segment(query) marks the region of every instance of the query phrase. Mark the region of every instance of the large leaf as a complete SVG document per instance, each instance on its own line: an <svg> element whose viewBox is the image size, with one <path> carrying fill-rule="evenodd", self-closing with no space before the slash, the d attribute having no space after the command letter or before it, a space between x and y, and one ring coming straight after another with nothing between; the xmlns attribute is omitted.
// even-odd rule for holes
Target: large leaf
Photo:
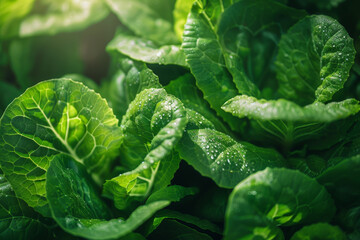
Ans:
<svg viewBox="0 0 360 240"><path fill-rule="evenodd" d="M39 213L37 213L32 209L23 201L17 198L10 185L6 180L2 173L0 175L0 239L47 239L53 237L52 235L51 226L46 224L45 219L41 217Z"/></svg>
<svg viewBox="0 0 360 240"><path fill-rule="evenodd" d="M221 110L221 106L229 99L236 96L238 92L225 65L225 61L223 56L214 25L211 18L218 18L221 13L223 5L217 1L209 1L206 10L200 0L194 4L186 22L184 29L182 49L185 53L187 61L193 74L196 79L197 85L204 94L204 99L208 101L213 109L228 122L232 129L240 130L238 120L229 114Z"/></svg>
<svg viewBox="0 0 360 240"><path fill-rule="evenodd" d="M272 69L275 54L277 53L277 44L283 31L306 15L304 11L291 8L277 2L269 0L242 0L232 5L224 11L218 25L217 32L225 60L226 66L233 78L235 84L240 93L255 96L259 96L259 89L267 85L275 75Z"/></svg>
<svg viewBox="0 0 360 240"><path fill-rule="evenodd" d="M30 15L22 20L19 24L17 34L21 37L25 37L39 35L53 35L62 32L74 31L83 29L105 18L108 14L108 10L102 1L94 0L74 1L76 0L54 1L44 0L43 3L47 9L44 14L38 14ZM11 35L13 30L12 28Z"/></svg>
<svg viewBox="0 0 360 240"><path fill-rule="evenodd" d="M325 223L319 223L308 226L306 226L301 229L294 234L291 238L291 240L334 240L332 239L341 240L347 240L347 238L343 231L338 227Z"/></svg>
<svg viewBox="0 0 360 240"><path fill-rule="evenodd" d="M328 189L329 193L333 196L334 200L338 202L342 206L360 204L360 193L358 189L360 188L360 179L356 176L359 176L360 172L360 155L358 155L353 157L341 160L340 162L330 167L324 171L321 175L317 177L317 180Z"/></svg>
<svg viewBox="0 0 360 240"><path fill-rule="evenodd" d="M117 15L121 22L137 35L144 39L154 41L158 44L162 45L169 44L177 44L178 42L177 38L173 30L172 10L174 9L175 0L134 0L130 1L124 0L106 0L107 3L111 10Z"/></svg>
<svg viewBox="0 0 360 240"><path fill-rule="evenodd" d="M114 39L108 44L107 49L108 52L118 52L131 58L136 60L148 63L161 64L167 64L165 65L173 64L182 66L186 67L185 56L179 45L160 45L148 39L136 36L124 30L119 30Z"/></svg>
<svg viewBox="0 0 360 240"><path fill-rule="evenodd" d="M46 181L47 196L53 217L60 226L66 231L74 235L83 237L89 239L114 239L124 236L133 231L153 215L156 211L167 206L171 202L167 201L158 201L145 205L139 207L131 214L127 220L120 219L109 219L110 215L109 210L100 197L84 166L74 161L70 156L64 155L58 155L51 163L47 173L47 183Z"/></svg>
<svg viewBox="0 0 360 240"><path fill-rule="evenodd" d="M348 99L341 102L333 102L326 104L318 102L302 107L295 103L284 99L273 100L257 99L253 97L245 95L239 95L229 100L223 105L222 109L240 118L249 117L247 118L258 120L264 120L262 121L271 120L296 121L301 122L330 122L349 117L347 116L353 115L360 111L360 106L359 101L352 99Z"/></svg>
<svg viewBox="0 0 360 240"><path fill-rule="evenodd" d="M215 126L216 130L227 133L230 133L228 127L217 117L215 112L211 109L208 103L203 99L202 94L196 86L195 78L190 74L186 74L170 82L165 88L167 92L175 96L180 99L186 108L195 111L196 113L187 110L189 121L192 122L198 123L202 121L209 121ZM207 120L194 120L198 117L201 118L203 117Z"/></svg>
<svg viewBox="0 0 360 240"><path fill-rule="evenodd" d="M284 166L284 160L280 154L273 149L261 148L246 142L237 142L227 135L212 129L193 129L191 130L187 130L177 147L181 157L191 165L204 176L209 177L215 181L218 186L229 188L235 187L237 183L256 171L262 170L268 167L279 167Z"/></svg>
<svg viewBox="0 0 360 240"><path fill-rule="evenodd" d="M335 212L335 206L333 201L324 187L315 180L297 171L286 169L274 169L268 168L263 171L255 173L237 185L230 196L227 208L225 227L225 239L250 239L254 238L269 239L284 239L282 232L278 226L282 225L289 226L299 224L314 223L320 221L329 221L333 216Z"/></svg>
<svg viewBox="0 0 360 240"><path fill-rule="evenodd" d="M104 194L108 197L113 198L117 207L121 209L125 208L129 200L138 198L142 200L150 195L151 191L160 189L168 185L179 165L180 159L174 149L175 145L181 137L187 123L186 112L181 102L176 98L167 94L164 89L145 89L138 95L130 105L126 114L123 118L121 125L122 132L124 139L121 149L121 163L128 171L106 182L104 186Z"/></svg>
<svg viewBox="0 0 360 240"><path fill-rule="evenodd" d="M113 158L117 155L118 149L122 138L118 126L118 121L104 99L97 94L80 83L74 82L68 79L47 80L26 90L24 94L17 98L9 105L0 121L0 153L1 165L6 177L13 187L16 195L24 200L32 207L40 207L46 205L45 175L50 163L55 156L61 153L68 155L85 165L96 181L100 183L104 177L108 176Z"/></svg>
<svg viewBox="0 0 360 240"><path fill-rule="evenodd" d="M116 71L109 82L103 82L101 93L109 102L109 106L113 108L114 112L120 120L124 114L125 115L127 109L129 105L135 98L138 93L145 89L152 88L161 88L158 77L143 63L132 60L128 58L123 57L119 57L116 61L117 61L116 67Z"/></svg>
<svg viewBox="0 0 360 240"><path fill-rule="evenodd" d="M279 51L276 63L277 67L277 77L279 81L279 93L287 99L293 100L300 104L308 104L315 101L325 102L331 100L333 95L342 88L349 75L349 71L354 62L355 50L353 45L353 41L349 36L344 27L339 24L336 20L326 16L313 16L305 18L296 24L289 30L287 34L283 35L279 45Z"/></svg>

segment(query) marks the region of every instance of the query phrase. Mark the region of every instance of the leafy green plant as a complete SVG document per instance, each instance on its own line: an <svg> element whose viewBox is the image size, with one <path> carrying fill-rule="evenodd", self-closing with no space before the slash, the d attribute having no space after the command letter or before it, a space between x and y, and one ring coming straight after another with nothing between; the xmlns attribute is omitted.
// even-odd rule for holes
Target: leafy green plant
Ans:
<svg viewBox="0 0 360 240"><path fill-rule="evenodd" d="M357 240L360 236L360 181L359 65L358 52L360 27L355 25L360 16L345 9L360 7L356 0L312 1L260 0L93 0L56 2L47 0L15 1L3 0L0 11L0 163L0 238L9 239L238 239L296 240L315 239Z"/></svg>

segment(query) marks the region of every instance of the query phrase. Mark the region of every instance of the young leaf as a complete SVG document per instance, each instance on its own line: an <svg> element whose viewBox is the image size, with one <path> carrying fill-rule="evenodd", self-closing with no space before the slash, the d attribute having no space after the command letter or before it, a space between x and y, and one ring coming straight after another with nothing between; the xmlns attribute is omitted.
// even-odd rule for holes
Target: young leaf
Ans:
<svg viewBox="0 0 360 240"><path fill-rule="evenodd" d="M342 88L349 75L350 69L354 62L355 50L354 51L353 41L349 36L344 27L340 25L337 21L329 17L320 15L307 17L302 20L289 29L288 33L282 36L279 46L279 51L276 63L277 69L277 77L279 81L279 93L287 99L292 100L302 105L311 103L315 100L321 102L328 102L336 92Z"/></svg>
<svg viewBox="0 0 360 240"><path fill-rule="evenodd" d="M173 95L180 99L181 101L187 109L187 114L192 116L188 117L190 122L199 123L203 121L210 121L214 126L216 130L226 133L231 133L227 126L217 117L215 112L211 109L208 103L202 98L202 94L196 86L195 78L190 74L186 74L170 82L165 88L168 93ZM197 118L206 118L201 120L196 121ZM186 127L189 129L189 126Z"/></svg>
<svg viewBox="0 0 360 240"><path fill-rule="evenodd" d="M32 209L23 201L15 196L10 184L6 180L2 173L0 171L0 239L47 239L52 237L52 227L46 223L39 213L37 213Z"/></svg>
<svg viewBox="0 0 360 240"><path fill-rule="evenodd" d="M347 240L347 238L343 231L338 227L325 223L319 223L304 227L298 231L292 236L290 240L334 240L332 239L341 240Z"/></svg>
<svg viewBox="0 0 360 240"><path fill-rule="evenodd" d="M274 239L284 239L282 232L278 226L290 226L298 224L314 223L320 221L329 221L333 216L335 212L335 206L333 201L324 187L320 185L317 181L297 171L286 169L275 168L275 169L268 168L250 176L236 186L229 198L226 215L225 230L225 239L249 239L253 238Z"/></svg>
<svg viewBox="0 0 360 240"><path fill-rule="evenodd" d="M109 82L103 82L101 93L109 102L109 106L113 108L115 115L120 119L124 116L129 105L135 98L138 93L145 89L152 88L160 88L161 85L157 76L143 63L135 61L125 57L118 57L116 66L117 70Z"/></svg>
<svg viewBox="0 0 360 240"><path fill-rule="evenodd" d="M186 133L177 146L180 156L204 176L210 177L213 180L221 187L232 188L240 181L255 172L266 168L267 167L280 167L284 166L284 159L279 153L272 149L261 148L246 142L239 143L230 137L224 134L211 129L194 129L192 130L186 130Z"/></svg>
<svg viewBox="0 0 360 240"><path fill-rule="evenodd" d="M26 90L24 94L14 100L5 111L0 121L0 156L1 166L6 177L13 187L17 196L26 201L31 207L40 207L47 204L45 186L45 175L50 163L55 156L61 153L68 155L85 165L96 181L101 182L109 173L112 161L118 151L122 136L118 127L118 122L105 100L93 91L81 84L68 79L59 79L42 82Z"/></svg>
<svg viewBox="0 0 360 240"><path fill-rule="evenodd" d="M64 155L58 155L50 164L47 174L47 180L46 184L47 196L53 217L60 226L66 231L76 236L80 236L89 239L115 239L126 235L130 233L152 216L156 211L167 206L171 202L167 201L159 201L138 207L129 217L127 220L120 219L114 219L108 220L111 216L105 204L100 198L84 166L74 161L70 156Z"/></svg>
<svg viewBox="0 0 360 240"><path fill-rule="evenodd" d="M164 89L146 89L135 97L135 99L130 105L126 114L123 118L121 125L122 133L124 136L124 141L121 148L121 156L122 164L129 172L124 173L106 182L104 186L104 195L115 200L115 205L121 209L125 208L130 198L138 198L143 199L149 196L152 190L157 190L168 185L178 167L180 160L177 153L174 152L175 145L181 137L187 123L186 112L181 102L176 98L167 94Z"/></svg>
<svg viewBox="0 0 360 240"><path fill-rule="evenodd" d="M148 39L136 36L126 31L121 29L117 33L114 39L108 44L107 49L108 52L116 52L120 53L138 61L163 65L173 64L182 66L187 68L187 64L185 61L185 56L183 52L178 45L160 45Z"/></svg>
<svg viewBox="0 0 360 240"><path fill-rule="evenodd" d="M283 99L273 100L257 99L253 97L245 95L239 95L227 101L222 107L223 110L241 118L247 117L251 119L266 121L271 120L296 121L301 122L330 122L341 119L346 118L351 115L354 115L360 111L360 106L359 101L352 99L347 99L341 102L333 102L326 104L318 102L302 107L294 102Z"/></svg>
<svg viewBox="0 0 360 240"><path fill-rule="evenodd" d="M133 32L141 38L152 41L160 45L173 44L179 43L173 29L172 11L176 0L133 0L130 2L126 0L106 0L107 3L111 10L117 15L121 22L129 28Z"/></svg>
<svg viewBox="0 0 360 240"><path fill-rule="evenodd" d="M306 15L304 11L288 7L275 1L263 0L242 0L232 5L227 9L223 13L217 28L217 32L227 68L233 77L234 82L240 94L246 94L252 96L259 97L260 93L259 88L263 88L267 83L263 81L273 77L272 69L273 60L277 51L277 44L283 31Z"/></svg>
<svg viewBox="0 0 360 240"><path fill-rule="evenodd" d="M229 99L236 96L238 92L226 68L220 45L215 31L215 27L212 23L211 17L219 17L222 4L217 1L209 1L208 8L204 9L200 1L196 1L191 10L184 28L183 41L182 48L185 54L192 73L196 79L197 85L204 94L204 99L208 101L210 105L224 120L228 122L232 129L236 129L240 131L238 121L231 115L221 110L221 106ZM215 10L214 14L210 13Z"/></svg>

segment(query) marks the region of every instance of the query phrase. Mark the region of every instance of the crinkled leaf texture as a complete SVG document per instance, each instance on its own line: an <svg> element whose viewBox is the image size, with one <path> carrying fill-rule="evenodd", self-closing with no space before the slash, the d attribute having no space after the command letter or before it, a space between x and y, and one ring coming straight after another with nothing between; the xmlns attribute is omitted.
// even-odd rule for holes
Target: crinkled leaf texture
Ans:
<svg viewBox="0 0 360 240"><path fill-rule="evenodd" d="M186 112L181 102L173 96L166 93L165 89L146 89L135 97L135 99L130 105L127 112L122 121L121 128L124 139L121 149L121 163L128 171L106 182L104 186L104 195L110 198L114 199L116 207L123 210L132 199L140 199L142 200L150 195L151 191L161 189L169 184L179 166L180 159L178 155L174 150L176 144L182 136L187 123Z"/></svg>
<svg viewBox="0 0 360 240"><path fill-rule="evenodd" d="M125 236L133 231L153 215L156 211L169 205L170 201L158 201L138 207L126 220L120 218L116 219L111 219L110 211L100 197L96 188L83 165L76 162L68 155L57 155L51 163L47 173L47 180L46 184L47 196L53 217L60 226L66 231L74 235L90 239L115 239Z"/></svg>
<svg viewBox="0 0 360 240"><path fill-rule="evenodd" d="M243 0L235 3L225 10L221 16L220 21L217 27L217 33L225 61L226 67L232 76L239 93L257 97L260 95L260 90L269 83L274 76L272 68L275 54L277 53L277 44L282 32L286 31L288 28L306 15L306 11L291 8L277 2L269 0Z"/></svg>
<svg viewBox="0 0 360 240"><path fill-rule="evenodd" d="M343 231L338 227L325 223L318 223L304 227L298 231L292 236L290 240L335 240L333 239L340 240L347 240L347 238Z"/></svg>
<svg viewBox="0 0 360 240"><path fill-rule="evenodd" d="M10 185L6 180L2 173L0 175L0 239L47 239L53 237L50 224L50 221L46 222L44 218L38 213L37 213L31 208L22 200L17 198Z"/></svg>
<svg viewBox="0 0 360 240"><path fill-rule="evenodd" d="M267 121L270 120L296 121L301 122L330 122L349 117L347 116L354 115L360 111L360 106L359 101L352 99L347 99L341 102L333 102L326 104L318 102L303 107L291 101L283 99L273 100L257 99L253 97L245 95L239 95L227 101L222 107L223 110L241 118L247 117L251 119Z"/></svg>
<svg viewBox="0 0 360 240"><path fill-rule="evenodd" d="M227 207L225 223L225 240L258 238L267 239L285 239L279 225L290 226L298 224L315 223L321 221L330 221L335 212L335 206L331 197L324 187L315 180L298 171L282 168L268 168L250 176L238 184L230 195Z"/></svg>
<svg viewBox="0 0 360 240"><path fill-rule="evenodd" d="M293 26L282 38L279 44L279 51L276 63L277 69L277 77L279 81L279 93L285 98L296 102L302 105L311 103L314 101L326 102L330 100L335 93L342 88L349 75L349 72L354 62L355 52L352 40L343 26L339 24L336 20L326 16L318 15L314 15L303 19Z"/></svg>
<svg viewBox="0 0 360 240"><path fill-rule="evenodd" d="M47 205L45 186L46 179L45 174L53 158L60 153L68 155L84 165L98 183L102 182L104 177L108 176L113 158L116 156L122 139L118 121L104 99L81 83L75 82L69 79L56 79L42 82L26 90L24 94L14 100L5 111L0 122L0 156L2 169L6 177L13 187L17 196L26 201L31 207L41 207Z"/></svg>
<svg viewBox="0 0 360 240"><path fill-rule="evenodd" d="M191 165L204 176L210 177L218 186L229 188L233 188L239 182L253 173L268 167L281 167L285 165L283 157L273 149L261 148L246 142L238 142L227 135L212 129L205 128L203 129L187 129L186 132L177 147L181 157Z"/></svg>
<svg viewBox="0 0 360 240"><path fill-rule="evenodd" d="M187 68L187 64L185 60L185 56L179 45L160 45L150 40L136 36L120 28L113 40L108 44L107 49L108 52L117 52L127 56L138 61L149 63L165 65L173 64L182 66Z"/></svg>
<svg viewBox="0 0 360 240"><path fill-rule="evenodd" d="M158 76L153 73L144 63L133 60L123 56L117 57L115 61L117 69L112 77L109 82L102 82L101 94L109 101L109 106L113 108L114 112L120 120L124 114L125 115L127 109L129 105L135 98L138 93L145 89L152 88L159 88L161 87Z"/></svg>

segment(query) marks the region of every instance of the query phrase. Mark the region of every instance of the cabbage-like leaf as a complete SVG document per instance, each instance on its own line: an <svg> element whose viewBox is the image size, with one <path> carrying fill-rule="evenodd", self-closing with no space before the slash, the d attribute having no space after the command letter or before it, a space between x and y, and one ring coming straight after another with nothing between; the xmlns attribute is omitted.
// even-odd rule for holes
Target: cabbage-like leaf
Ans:
<svg viewBox="0 0 360 240"><path fill-rule="evenodd" d="M115 206L123 210L133 198L142 200L150 195L151 191L160 189L168 185L179 165L180 159L174 149L175 145L182 136L187 123L186 112L181 102L176 98L167 94L164 89L145 89L140 93L130 105L127 112L122 121L121 128L124 139L121 149L121 164L128 171L106 182L104 186L104 195L115 200Z"/></svg>
<svg viewBox="0 0 360 240"><path fill-rule="evenodd" d="M54 35L61 32L66 32L84 29L89 26L104 19L109 13L108 9L102 1L94 0L88 0L78 1L74 0L52 1L46 0L48 1L43 1L47 7L47 11L43 14L37 14L31 15L22 20L19 25L18 35L21 37L26 37L40 35Z"/></svg>
<svg viewBox="0 0 360 240"><path fill-rule="evenodd" d="M303 107L291 101L283 99L273 100L257 99L257 98L245 95L239 95L229 100L223 105L222 109L240 118L247 117L251 119L267 121L268 120L299 121L297 122L330 122L348 117L348 116L353 115L360 111L360 106L359 101L352 99L347 99L341 102L333 102L326 104L318 102Z"/></svg>
<svg viewBox="0 0 360 240"><path fill-rule="evenodd" d="M105 0L110 8L117 16L124 25L141 38L153 41L158 44L162 45L179 43L179 42L173 30L173 21L172 12L175 4L175 0L134 0L130 1L126 0Z"/></svg>
<svg viewBox="0 0 360 240"><path fill-rule="evenodd" d="M186 22L187 17L189 13L194 2L194 0L176 0L175 6L173 11L174 25L174 29L175 33L179 39L182 39L183 32L184 30L184 26Z"/></svg>
<svg viewBox="0 0 360 240"><path fill-rule="evenodd" d="M147 199L146 203L149 203L164 200L168 200L174 202L180 201L180 200L186 196L193 195L194 195L199 191L195 188L188 188L177 185L172 185L165 188L163 188L151 194L149 198Z"/></svg>
<svg viewBox="0 0 360 240"><path fill-rule="evenodd" d="M318 182L325 186L334 199L339 205L344 206L358 204L360 204L360 191L359 193L360 185L360 179L356 176L359 176L360 172L360 154L350 158L340 160L340 162L330 167L324 171L321 175L317 177Z"/></svg>
<svg viewBox="0 0 360 240"><path fill-rule="evenodd" d="M292 236L290 240L334 240L332 239L341 240L347 240L347 238L343 231L338 227L325 223L319 223L304 227L298 231Z"/></svg>
<svg viewBox="0 0 360 240"><path fill-rule="evenodd" d="M194 129L187 130L177 147L181 157L191 165L204 176L210 177L213 180L221 187L232 188L239 182L253 173L268 167L280 167L284 166L284 160L282 156L273 149L261 148L246 142L238 142L227 135L212 129Z"/></svg>
<svg viewBox="0 0 360 240"><path fill-rule="evenodd" d="M49 221L46 223L45 219L38 213L37 213L32 209L23 201L16 197L9 182L7 182L5 178L0 171L0 239L47 239L53 237L50 224L52 223Z"/></svg>
<svg viewBox="0 0 360 240"><path fill-rule="evenodd" d="M179 98L184 105L187 109L187 113L189 122L187 129L191 128L189 125L190 123L201 124L204 122L209 121L213 126L209 128L216 128L216 130L226 133L231 133L227 126L217 117L215 112L211 109L208 103L202 98L202 94L196 86L195 78L190 74L186 74L170 82L165 88L167 92Z"/></svg>
<svg viewBox="0 0 360 240"><path fill-rule="evenodd" d="M326 102L330 100L335 93L342 88L349 75L350 68L353 64L355 55L355 51L352 40L343 26L342 26L335 20L329 17L320 15L321 16L314 15L303 19L293 26L282 38L279 44L279 51L276 62L277 70L277 77L279 81L279 92L284 98L295 101L300 104L308 104L314 101Z"/></svg>
<svg viewBox="0 0 360 240"><path fill-rule="evenodd" d="M166 65L173 64L182 66L187 67L187 63L185 61L185 56L179 45L160 45L148 39L136 36L124 30L119 30L113 40L108 44L107 49L108 52L117 52L121 54L125 55L133 59L147 63L162 64Z"/></svg>
<svg viewBox="0 0 360 240"><path fill-rule="evenodd" d="M6 177L13 187L17 196L26 201L31 207L40 207L46 205L45 175L50 163L55 156L61 153L68 155L86 166L94 179L99 183L109 174L113 158L117 155L119 146L122 138L118 125L118 121L104 99L97 94L80 83L67 79L57 79L42 82L26 90L24 94L14 100L7 108L0 121L0 160L2 169Z"/></svg>
<svg viewBox="0 0 360 240"><path fill-rule="evenodd" d="M101 93L108 101L118 119L122 119L123 114L124 116L129 105L135 98L138 93L145 89L152 88L160 88L159 78L143 63L135 61L125 57L118 57L116 66L118 68L112 77L109 82L103 82L102 86Z"/></svg>
<svg viewBox="0 0 360 240"><path fill-rule="evenodd" d="M283 169L276 168L274 169L268 168L250 176L236 186L230 196L227 208L225 223L225 240L258 238L267 239L284 239L282 231L277 226L290 226L298 224L302 224L313 223L321 221L329 221L333 216L335 212L335 206L331 197L324 187L315 180L298 171L283 168Z"/></svg>
<svg viewBox="0 0 360 240"><path fill-rule="evenodd" d="M260 94L259 88L267 86L275 74L273 73L272 68L274 57L277 52L277 44L282 33L292 25L305 16L306 12L301 10L291 8L277 2L269 0L242 0L232 5L222 13L217 29L217 32L227 68L231 74L235 83L239 93L258 97Z"/></svg>
<svg viewBox="0 0 360 240"><path fill-rule="evenodd" d="M110 219L111 215L106 205L100 197L98 192L91 180L84 166L74 161L70 156L64 155L58 155L51 163L47 173L47 180L46 184L47 196L53 217L62 229L76 236L80 236L89 239L116 239L132 232L153 215L156 211L169 205L170 201L158 201L138 207L126 220L120 218L114 219Z"/></svg>
<svg viewBox="0 0 360 240"><path fill-rule="evenodd" d="M213 0L208 2L206 10L201 1L196 1L191 10L184 28L183 41L182 48L186 56L186 60L190 67L192 73L196 79L197 85L204 94L204 99L208 101L210 105L224 120L228 122L232 129L236 129L240 131L238 120L229 114L221 110L221 106L228 100L236 96L238 92L225 66L225 62L214 26L211 18L218 18L224 9L222 4L218 1Z"/></svg>

